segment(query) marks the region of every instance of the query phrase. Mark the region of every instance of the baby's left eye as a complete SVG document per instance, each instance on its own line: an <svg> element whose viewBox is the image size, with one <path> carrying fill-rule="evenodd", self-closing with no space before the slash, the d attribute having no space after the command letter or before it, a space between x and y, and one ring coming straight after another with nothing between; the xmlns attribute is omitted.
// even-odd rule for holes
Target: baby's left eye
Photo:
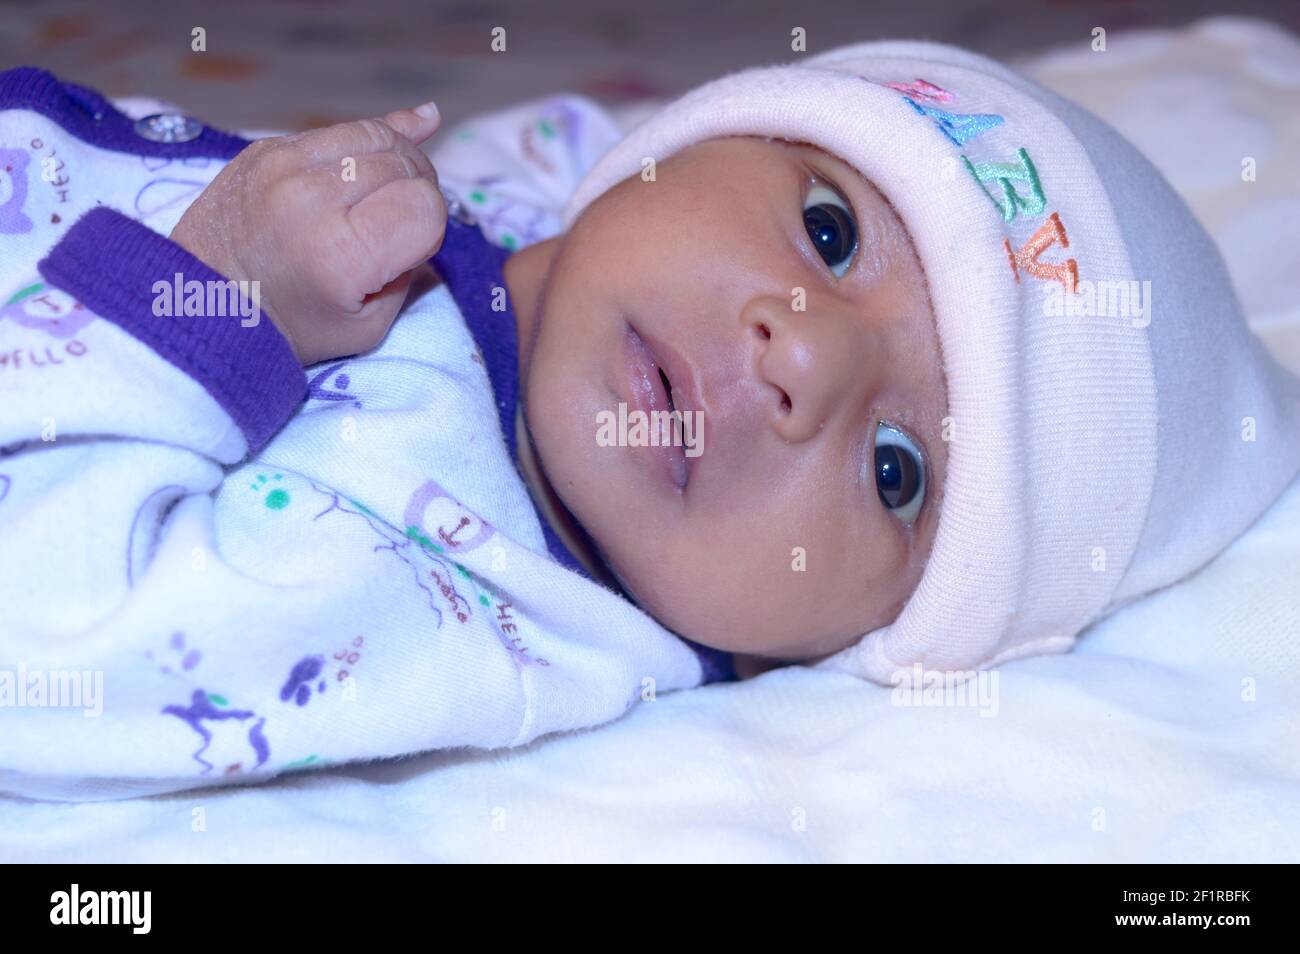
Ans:
<svg viewBox="0 0 1300 954"><path fill-rule="evenodd" d="M818 183L814 183L804 200L803 219L805 228L814 248L835 276L839 278L846 274L852 263L858 244L857 228L849 205L836 191Z"/></svg>
<svg viewBox="0 0 1300 954"><path fill-rule="evenodd" d="M925 499L925 471L923 457L915 442L902 429L881 420L876 427L874 454L876 486L879 498L886 509L907 527L916 521Z"/></svg>

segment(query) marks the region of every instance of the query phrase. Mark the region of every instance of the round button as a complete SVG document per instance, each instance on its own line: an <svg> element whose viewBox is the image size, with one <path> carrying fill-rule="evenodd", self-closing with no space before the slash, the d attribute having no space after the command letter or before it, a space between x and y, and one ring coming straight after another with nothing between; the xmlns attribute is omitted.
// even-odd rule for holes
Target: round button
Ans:
<svg viewBox="0 0 1300 954"><path fill-rule="evenodd" d="M453 219L465 225L470 226L476 225L476 218L464 202L448 190L444 188L441 190L444 198L448 216Z"/></svg>
<svg viewBox="0 0 1300 954"><path fill-rule="evenodd" d="M154 114L137 120L134 127L137 134L143 138L152 142L167 143L184 143L195 139L203 133L204 125L194 119L180 114Z"/></svg>

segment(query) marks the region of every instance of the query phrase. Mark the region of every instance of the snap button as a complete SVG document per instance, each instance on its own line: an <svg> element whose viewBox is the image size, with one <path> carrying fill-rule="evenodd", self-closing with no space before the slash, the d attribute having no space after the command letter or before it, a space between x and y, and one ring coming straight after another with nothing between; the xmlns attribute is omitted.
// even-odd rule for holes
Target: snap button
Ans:
<svg viewBox="0 0 1300 954"><path fill-rule="evenodd" d="M154 114L137 120L134 125L135 132L143 138L152 142L165 143L182 143L190 141L201 135L204 129L204 125L192 118L177 114Z"/></svg>
<svg viewBox="0 0 1300 954"><path fill-rule="evenodd" d="M444 188L441 189L445 202L448 216L452 219L470 227L476 225L476 218L463 201L448 190Z"/></svg>

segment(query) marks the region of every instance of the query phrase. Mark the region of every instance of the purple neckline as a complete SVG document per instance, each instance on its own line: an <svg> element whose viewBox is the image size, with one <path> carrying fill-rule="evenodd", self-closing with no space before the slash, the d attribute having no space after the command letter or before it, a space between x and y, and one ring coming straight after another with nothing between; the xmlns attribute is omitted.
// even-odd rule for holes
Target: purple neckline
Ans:
<svg viewBox="0 0 1300 954"><path fill-rule="evenodd" d="M519 393L517 320L507 293L504 310L493 310L494 289L506 289L503 267L511 252L489 242L478 227L449 218L443 245L431 261L446 284L482 355L493 391L500 425L512 460L518 461L516 418ZM731 654L679 637L695 652L700 661L704 682L732 681L736 678ZM534 504L550 554L565 567L590 580L590 576L555 532L538 507Z"/></svg>
<svg viewBox="0 0 1300 954"><path fill-rule="evenodd" d="M512 461L518 461L516 417L519 398L517 317L507 294L503 310L493 310L494 297L500 301L494 290L506 288L503 270L509 251L488 241L478 227L449 218L443 244L431 261L448 288L482 355L492 388L499 422ZM562 565L588 579L589 574L561 539L535 504L548 551Z"/></svg>

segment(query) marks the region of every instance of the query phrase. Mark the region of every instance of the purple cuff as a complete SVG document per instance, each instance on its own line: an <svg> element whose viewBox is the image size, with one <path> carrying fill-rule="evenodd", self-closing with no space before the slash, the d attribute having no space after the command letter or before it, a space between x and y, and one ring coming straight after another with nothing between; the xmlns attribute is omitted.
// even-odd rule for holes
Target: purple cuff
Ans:
<svg viewBox="0 0 1300 954"><path fill-rule="evenodd" d="M116 324L201 384L240 427L253 454L295 413L306 394L306 377L286 339L264 314L256 324L245 328L239 315L219 316L154 315L155 282L166 281L169 304L177 273L183 281L228 283L227 279L168 238L108 207L99 207L87 213L73 225L38 267L45 279L69 293L100 316Z"/></svg>
<svg viewBox="0 0 1300 954"><path fill-rule="evenodd" d="M249 144L248 140L207 127L194 139L184 142L153 142L136 133L134 121L115 108L105 97L91 89L74 84L61 82L52 74L36 67L20 67L0 72L0 108L32 110L48 117L74 136L103 149L143 156L176 158L203 157L231 159Z"/></svg>

